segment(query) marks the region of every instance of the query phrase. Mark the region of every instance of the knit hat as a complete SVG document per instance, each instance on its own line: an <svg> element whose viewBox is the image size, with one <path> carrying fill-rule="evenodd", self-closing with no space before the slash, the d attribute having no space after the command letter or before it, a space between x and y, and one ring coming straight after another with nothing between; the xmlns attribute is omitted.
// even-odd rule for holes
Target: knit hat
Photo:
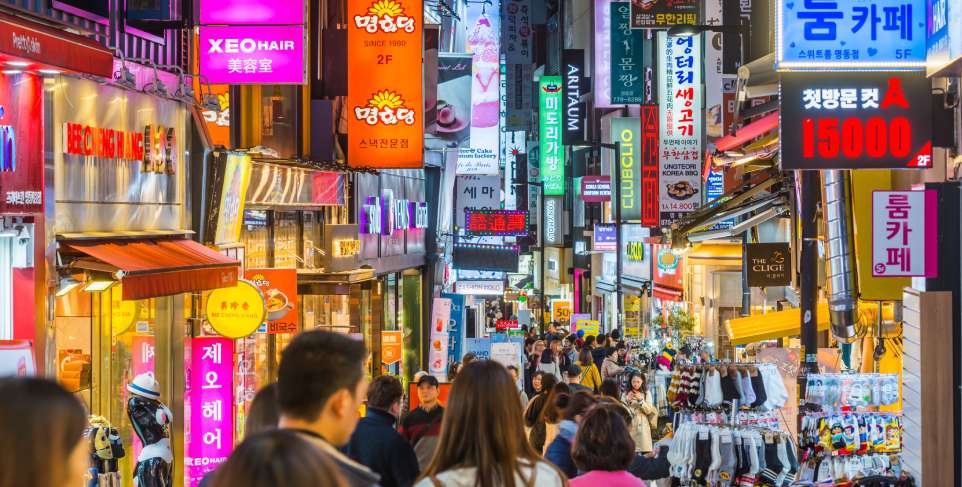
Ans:
<svg viewBox="0 0 962 487"><path fill-rule="evenodd" d="M136 376L127 386L127 390L133 394L155 400L160 398L159 387L158 383L150 373L143 373Z"/></svg>

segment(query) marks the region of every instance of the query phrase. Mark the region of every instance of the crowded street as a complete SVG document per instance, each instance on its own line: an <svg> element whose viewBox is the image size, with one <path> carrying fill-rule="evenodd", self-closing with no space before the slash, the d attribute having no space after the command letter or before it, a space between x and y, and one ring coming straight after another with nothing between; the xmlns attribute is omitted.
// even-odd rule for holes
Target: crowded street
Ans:
<svg viewBox="0 0 962 487"><path fill-rule="evenodd" d="M0 487L962 487L962 0L0 0Z"/></svg>

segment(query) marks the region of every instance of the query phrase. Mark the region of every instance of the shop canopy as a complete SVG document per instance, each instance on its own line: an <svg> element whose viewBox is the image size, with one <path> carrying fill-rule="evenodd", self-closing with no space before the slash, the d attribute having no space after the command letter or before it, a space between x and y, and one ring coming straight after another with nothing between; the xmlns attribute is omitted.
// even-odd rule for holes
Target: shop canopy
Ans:
<svg viewBox="0 0 962 487"><path fill-rule="evenodd" d="M771 340L800 335L801 313L799 307L788 310L754 314L748 317L732 319L726 322L728 328L731 345L745 345L766 340ZM817 314L817 322L818 332L827 331L829 327L829 312L827 304L823 303L818 305Z"/></svg>
<svg viewBox="0 0 962 487"><path fill-rule="evenodd" d="M80 255L70 265L75 268L111 273L123 282L123 300L135 300L235 286L238 278L240 262L186 238L156 238L151 239L72 241L61 242L61 252Z"/></svg>

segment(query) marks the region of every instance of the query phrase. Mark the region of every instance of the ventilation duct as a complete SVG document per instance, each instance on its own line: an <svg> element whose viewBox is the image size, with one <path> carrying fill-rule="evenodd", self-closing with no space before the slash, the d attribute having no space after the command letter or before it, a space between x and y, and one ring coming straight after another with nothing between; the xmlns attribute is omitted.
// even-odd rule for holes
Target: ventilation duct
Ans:
<svg viewBox="0 0 962 487"><path fill-rule="evenodd" d="M825 193L825 213L828 248L828 278L831 290L828 300L831 330L835 338L844 343L851 343L857 339L856 322L858 317L856 264L853 236L853 216L851 204L851 185L847 171L832 170L824 171Z"/></svg>

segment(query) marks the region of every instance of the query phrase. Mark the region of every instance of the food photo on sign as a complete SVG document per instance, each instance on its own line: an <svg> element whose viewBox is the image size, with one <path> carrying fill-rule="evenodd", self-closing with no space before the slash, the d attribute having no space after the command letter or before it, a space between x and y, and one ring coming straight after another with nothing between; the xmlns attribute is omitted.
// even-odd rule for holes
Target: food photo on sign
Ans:
<svg viewBox="0 0 962 487"><path fill-rule="evenodd" d="M438 80L436 110L436 118L425 130L425 148L438 150L449 148L469 147L472 107L471 101L472 65L472 56L468 54L440 54L438 58Z"/></svg>

